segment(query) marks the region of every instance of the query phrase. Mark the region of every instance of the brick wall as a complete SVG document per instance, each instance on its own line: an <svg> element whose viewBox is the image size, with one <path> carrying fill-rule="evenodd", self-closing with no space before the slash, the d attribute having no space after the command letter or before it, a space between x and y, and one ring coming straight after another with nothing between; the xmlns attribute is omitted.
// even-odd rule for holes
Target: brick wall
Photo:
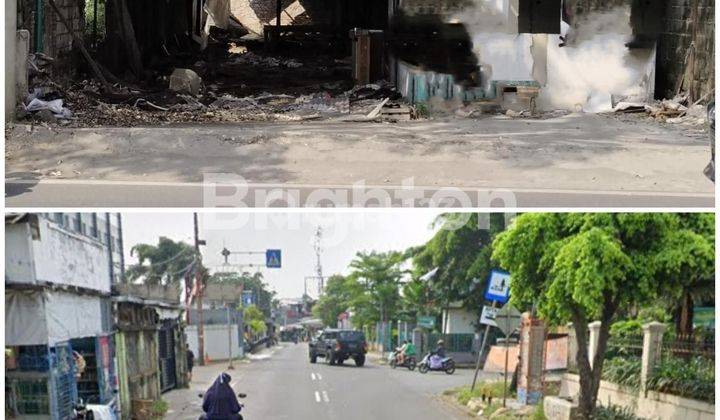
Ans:
<svg viewBox="0 0 720 420"><path fill-rule="evenodd" d="M674 96L678 80L685 78L685 90L689 89L692 98L696 100L714 89L714 65L715 9L714 0L668 0L665 18L665 31L661 34L658 45L658 61L657 65L658 75L656 92L660 96L670 97ZM685 66L685 60L693 40L695 45L694 69L692 64ZM693 24L693 8L697 4L697 25Z"/></svg>
<svg viewBox="0 0 720 420"><path fill-rule="evenodd" d="M72 35L61 22L57 15L48 3L44 1L44 33L42 45L36 42L35 29L35 22L37 17L36 4L35 0L18 0L18 29L28 29L31 34L31 52L39 51L52 57L57 61L56 68L61 69L70 69L74 67L76 56L72 49L73 40ZM76 33L81 34L84 29L84 0L54 0L63 15Z"/></svg>

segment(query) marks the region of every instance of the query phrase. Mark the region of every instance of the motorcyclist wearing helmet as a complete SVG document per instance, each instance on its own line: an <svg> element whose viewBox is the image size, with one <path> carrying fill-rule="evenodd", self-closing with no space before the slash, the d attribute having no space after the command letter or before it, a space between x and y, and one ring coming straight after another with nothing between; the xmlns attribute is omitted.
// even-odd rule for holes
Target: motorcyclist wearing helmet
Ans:
<svg viewBox="0 0 720 420"><path fill-rule="evenodd" d="M436 347L433 353L434 354L442 358L446 358L446 353L444 344L444 340L438 340L436 346Z"/></svg>
<svg viewBox="0 0 720 420"><path fill-rule="evenodd" d="M204 395L202 408L205 414L199 418L202 420L242 420L242 416L240 415L241 407L235 394L230 384L231 378L228 374L222 372Z"/></svg>

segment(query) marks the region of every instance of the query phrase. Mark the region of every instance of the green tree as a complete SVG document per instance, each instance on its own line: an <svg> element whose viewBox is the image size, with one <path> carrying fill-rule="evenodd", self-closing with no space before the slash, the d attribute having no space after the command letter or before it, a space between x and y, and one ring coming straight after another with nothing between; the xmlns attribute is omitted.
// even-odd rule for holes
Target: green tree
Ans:
<svg viewBox="0 0 720 420"><path fill-rule="evenodd" d="M375 321L385 322L396 317L400 306L400 297L399 288L401 280L405 272L401 269L401 265L405 260L405 254L395 251L380 253L374 252L358 252L350 264L352 272L349 276L363 286L365 290L361 295L356 296L352 303L355 314L353 321L356 325L365 325Z"/></svg>
<svg viewBox="0 0 720 420"><path fill-rule="evenodd" d="M364 293L363 287L357 281L354 277L346 277L339 275L333 275L326 281L324 293L313 307L312 311L315 316L323 321L326 326L335 327L337 324L337 318L339 314L351 308L358 297Z"/></svg>
<svg viewBox="0 0 720 420"><path fill-rule="evenodd" d="M126 278L131 282L141 281L146 284L155 285L178 285L186 276L194 274L199 259L194 247L182 241L177 242L165 237L161 237L157 245L145 244L138 244L131 248L131 255L138 257L138 263L129 266L126 271ZM200 267L203 278L207 276L207 271L204 267Z"/></svg>
<svg viewBox="0 0 720 420"><path fill-rule="evenodd" d="M703 267L714 263L714 252L710 253L695 243L695 237L679 215L656 213L611 214L607 213L575 214L558 214L537 213L520 215L508 229L495 239L493 256L512 276L511 291L513 304L524 309L536 308L540 316L552 323L562 324L572 320L576 332L578 348L576 356L580 377L580 415L588 420L594 410L609 336L610 324L627 308L639 306L661 296L676 292L683 281L678 278L678 285L665 281L669 272L667 266L677 265L669 263L680 252L691 250L680 265L690 267ZM588 324L596 320L601 321L596 353L591 365L588 355Z"/></svg>
<svg viewBox="0 0 720 420"><path fill-rule="evenodd" d="M419 278L431 270L438 268L437 274L428 282L428 304L436 311L454 302L461 302L466 309L476 310L484 304L484 290L491 270L495 267L491 260L493 238L505 228L505 214L499 213L485 214L456 213L442 215L434 222L442 226L431 240L414 252L413 263L413 278Z"/></svg>
<svg viewBox="0 0 720 420"><path fill-rule="evenodd" d="M245 307L243 311L243 318L244 322L256 336L264 334L267 328L265 314L255 305L250 305Z"/></svg>
<svg viewBox="0 0 720 420"><path fill-rule="evenodd" d="M714 254L715 232L715 216L711 213L678 214L680 229L672 230L666 240L667 244L655 259L658 273L658 279L670 285L665 291L664 300L670 309L674 321L677 334L688 335L693 333L693 325L694 307L696 303L709 302L714 302L715 287L714 270Z"/></svg>

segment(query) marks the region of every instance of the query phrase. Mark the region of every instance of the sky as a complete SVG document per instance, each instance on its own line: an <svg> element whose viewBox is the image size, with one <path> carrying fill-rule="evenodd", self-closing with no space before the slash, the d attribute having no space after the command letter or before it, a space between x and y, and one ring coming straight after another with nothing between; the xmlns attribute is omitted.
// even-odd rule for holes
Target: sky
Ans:
<svg viewBox="0 0 720 420"><path fill-rule="evenodd" d="M276 212L209 213L199 214L200 238L207 241L207 245L202 247L203 263L213 271L242 270L252 272L261 271L270 288L278 293L278 298L297 298L302 295L306 276L315 276L316 259L313 242L318 225L322 228L321 257L323 276L348 273L347 267L358 251L403 251L409 247L423 244L433 236L436 230L430 225L441 212L437 209L418 209L409 211L308 212L280 213ZM161 236L193 243L193 213L123 213L123 236L126 265L137 261L131 254L132 247L139 243L156 244ZM282 249L282 269L269 269L264 267L266 249ZM221 251L225 247L234 252L262 252L262 255L231 255L228 260L231 266L225 266ZM308 283L308 294L317 296L317 285L311 279Z"/></svg>

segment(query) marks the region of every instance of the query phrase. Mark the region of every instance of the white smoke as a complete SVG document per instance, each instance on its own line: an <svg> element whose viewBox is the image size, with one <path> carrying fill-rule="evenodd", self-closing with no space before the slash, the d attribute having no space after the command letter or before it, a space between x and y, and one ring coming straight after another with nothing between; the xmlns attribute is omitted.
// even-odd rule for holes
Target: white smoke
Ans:
<svg viewBox="0 0 720 420"><path fill-rule="evenodd" d="M563 42L560 35L555 34L543 35L517 34L517 10L512 7L510 0L475 0L473 5L453 15L450 21L464 24L473 41L475 54L483 67L482 72L486 87L494 80L536 81L542 85L537 107L542 110L565 109L575 110L579 108L588 112L608 111L612 106L612 98L623 98L640 101L652 98L654 87L654 50L627 49L626 45L632 38L629 6L621 6L608 11L590 12L572 29L562 21L563 35L567 36L567 46L559 47ZM558 20L562 12L558 9Z"/></svg>
<svg viewBox="0 0 720 420"><path fill-rule="evenodd" d="M612 109L612 98L625 98L642 101L652 96L654 85L654 61L655 55L653 50L630 50L625 46L632 38L629 7L620 7L610 11L590 13L573 29L567 35L568 46L562 47L558 46L563 42L558 35L549 35L547 54L547 83L541 90L538 102L540 109L582 109L588 112L597 112Z"/></svg>

